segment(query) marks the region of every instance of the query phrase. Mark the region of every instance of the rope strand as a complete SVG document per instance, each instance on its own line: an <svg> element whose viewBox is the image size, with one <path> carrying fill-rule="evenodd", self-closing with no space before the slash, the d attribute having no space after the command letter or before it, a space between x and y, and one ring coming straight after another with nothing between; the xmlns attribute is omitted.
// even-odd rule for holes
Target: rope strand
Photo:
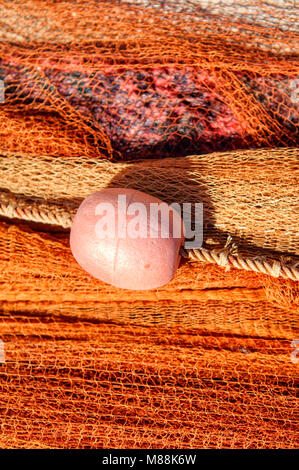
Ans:
<svg viewBox="0 0 299 470"><path fill-rule="evenodd" d="M276 278L281 277L285 279L290 279L294 281L299 281L299 275L298 264L288 265L286 261L271 260L271 261L265 258L252 258L236 255L236 245L232 244L230 248L231 237L229 236L225 246L222 250L215 249L209 250L204 248L194 249L188 249L182 248L180 253L183 257L193 261L208 263L213 263L223 267L228 270L232 267L238 269L242 269L248 271L253 271L257 273L262 273Z"/></svg>

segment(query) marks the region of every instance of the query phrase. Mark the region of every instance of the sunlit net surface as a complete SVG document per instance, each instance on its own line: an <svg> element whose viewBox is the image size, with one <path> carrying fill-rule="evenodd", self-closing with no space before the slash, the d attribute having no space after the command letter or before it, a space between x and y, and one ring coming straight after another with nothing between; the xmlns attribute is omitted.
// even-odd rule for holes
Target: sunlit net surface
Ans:
<svg viewBox="0 0 299 470"><path fill-rule="evenodd" d="M98 188L118 185L138 188L170 202L201 199L205 207L205 241L213 245L223 244L228 234L233 235L242 251L298 260L298 151L298 10L292 1L177 1L152 2L1 1L0 78L4 84L4 103L0 104L0 173L1 201L23 208L0 220L0 324L1 424L0 447L27 448L83 447L130 448L291 448L298 447L296 387L297 378L298 284L251 273L185 261L171 283L154 291L136 292L119 290L91 278L80 269L70 254L67 230L58 218L74 212L80 200ZM37 224L33 212L53 216L51 224Z"/></svg>

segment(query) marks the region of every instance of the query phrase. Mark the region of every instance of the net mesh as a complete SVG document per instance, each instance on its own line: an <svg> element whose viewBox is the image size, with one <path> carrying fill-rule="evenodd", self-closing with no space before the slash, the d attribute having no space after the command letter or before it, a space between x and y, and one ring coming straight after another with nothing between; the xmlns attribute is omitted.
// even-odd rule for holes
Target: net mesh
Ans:
<svg viewBox="0 0 299 470"><path fill-rule="evenodd" d="M238 245L240 252L248 250L287 253L298 262L299 249L297 213L299 209L298 198L293 194L299 179L298 151L294 148L266 149L212 154L171 159L157 159L138 162L114 163L104 160L97 160L81 157L79 162L76 158L51 157L41 156L33 160L25 155L5 154L0 162L0 170L3 176L1 201L4 206L18 207L20 219L23 211L27 211L27 218L37 221L42 221L66 228L70 227L72 218L83 198L96 191L108 187L128 187L146 192L163 200L170 204L176 202L180 204L203 202L204 241L210 245L223 244L230 234Z"/></svg>
<svg viewBox="0 0 299 470"><path fill-rule="evenodd" d="M298 143L298 64L294 59L296 48L296 8L286 8L266 2L248 2L249 14L244 6L232 3L227 10L221 2L154 2L119 2L66 2L4 1L2 8L2 33L0 69L5 85L5 105L1 110L0 142L3 150L22 151L25 147L27 153L73 156L81 155L126 158L176 156L220 150L283 145L290 146Z"/></svg>
<svg viewBox="0 0 299 470"><path fill-rule="evenodd" d="M204 246L220 247L231 234L241 253L298 262L298 10L294 1L267 0L129 1L1 1L0 60L0 138L0 389L1 417L0 448L298 448L298 315L299 309L298 282L196 262L183 261L171 283L152 291L124 291L100 282L83 272L71 255L68 238L72 218L81 200L92 192L107 187L133 187L169 202L204 202Z"/></svg>

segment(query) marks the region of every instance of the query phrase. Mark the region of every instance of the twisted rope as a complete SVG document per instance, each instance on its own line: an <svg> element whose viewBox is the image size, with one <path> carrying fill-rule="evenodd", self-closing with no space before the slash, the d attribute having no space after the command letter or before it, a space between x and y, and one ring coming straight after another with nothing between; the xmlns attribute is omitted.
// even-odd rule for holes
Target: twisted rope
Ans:
<svg viewBox="0 0 299 470"><path fill-rule="evenodd" d="M203 248L195 249L189 249L181 248L180 254L186 259L199 262L216 264L228 270L232 267L234 268L266 274L276 278L281 277L285 279L290 279L294 281L299 281L299 274L298 263L294 264L289 264L288 260L271 260L259 257L243 257L237 254L237 246L232 242L232 238L229 236L224 247L219 249L207 249ZM70 208L62 210L60 210L55 206L48 208L36 206L26 207L19 207L17 199L13 198L6 199L2 197L2 202L0 199L0 215L9 218L14 218L59 226L67 229L71 229L73 215Z"/></svg>
<svg viewBox="0 0 299 470"><path fill-rule="evenodd" d="M236 245L232 243L232 238L229 236L225 245L222 249L214 249L210 250L202 248L196 249L188 249L182 248L180 253L183 257L193 261L196 261L208 263L213 263L223 267L228 270L232 267L249 271L266 274L276 278L281 277L285 279L290 279L295 281L299 281L299 275L298 264L289 265L287 260L269 260L259 257L250 258L237 255L237 249Z"/></svg>
<svg viewBox="0 0 299 470"><path fill-rule="evenodd" d="M60 210L55 206L48 208L37 205L32 204L31 207L26 207L18 204L17 199L12 198L9 200L0 200L0 215L9 218L16 218L29 221L42 223L59 226L67 229L71 227L72 219L72 215L67 211Z"/></svg>

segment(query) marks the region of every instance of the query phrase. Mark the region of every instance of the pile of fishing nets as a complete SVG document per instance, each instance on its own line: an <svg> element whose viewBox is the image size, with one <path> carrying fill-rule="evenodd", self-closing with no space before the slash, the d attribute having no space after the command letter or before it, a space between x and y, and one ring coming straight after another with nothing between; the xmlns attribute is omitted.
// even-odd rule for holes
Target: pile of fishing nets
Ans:
<svg viewBox="0 0 299 470"><path fill-rule="evenodd" d="M1 423L0 448L294 448L298 446L296 396L299 298L297 277L299 262L298 219L299 64L298 57L298 11L293 2L276 0L200 0L72 1L3 0L0 7L0 217L0 381ZM215 254L222 251L229 236L238 247L238 256L249 258L249 270L184 259L171 283L152 291L128 291L115 288L85 274L71 255L68 232L80 201L93 192L108 187L132 187L169 202L204 203L204 249ZM292 274L283 279L275 268L269 273L251 268L254 263L265 262L287 267Z"/></svg>

